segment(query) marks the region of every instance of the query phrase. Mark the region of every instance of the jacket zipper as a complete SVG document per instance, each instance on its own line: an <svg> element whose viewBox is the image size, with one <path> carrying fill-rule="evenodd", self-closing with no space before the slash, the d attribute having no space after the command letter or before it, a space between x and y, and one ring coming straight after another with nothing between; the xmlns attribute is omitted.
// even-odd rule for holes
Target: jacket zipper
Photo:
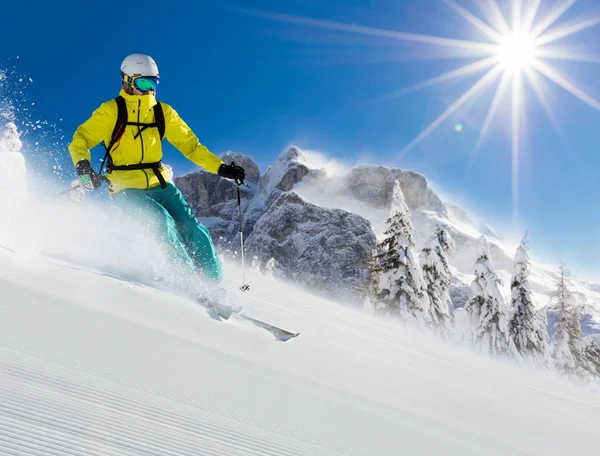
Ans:
<svg viewBox="0 0 600 456"><path fill-rule="evenodd" d="M138 100L138 117L137 115L138 121L137 119L138 127L138 133L140 138L141 144L141 159L139 163L141 164L143 162L144 158L144 153L143 132L140 132L140 118L141 104L141 100ZM145 176L146 180L146 186L148 189L149 185L149 179L148 175L145 170L142 170Z"/></svg>

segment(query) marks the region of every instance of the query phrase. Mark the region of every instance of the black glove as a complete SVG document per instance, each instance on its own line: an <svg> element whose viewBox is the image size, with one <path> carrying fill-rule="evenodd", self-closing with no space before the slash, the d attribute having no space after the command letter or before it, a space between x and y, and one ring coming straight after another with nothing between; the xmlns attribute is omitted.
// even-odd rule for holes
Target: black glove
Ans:
<svg viewBox="0 0 600 456"><path fill-rule="evenodd" d="M225 164L221 164L217 172L219 176L234 180L235 180L238 185L244 184L245 175L245 171L242 167L237 165L232 161L230 165Z"/></svg>
<svg viewBox="0 0 600 456"><path fill-rule="evenodd" d="M89 191L94 190L100 187L102 183L102 179L92 168L88 160L84 159L78 162L76 166L76 170L79 176L79 183L84 189Z"/></svg>

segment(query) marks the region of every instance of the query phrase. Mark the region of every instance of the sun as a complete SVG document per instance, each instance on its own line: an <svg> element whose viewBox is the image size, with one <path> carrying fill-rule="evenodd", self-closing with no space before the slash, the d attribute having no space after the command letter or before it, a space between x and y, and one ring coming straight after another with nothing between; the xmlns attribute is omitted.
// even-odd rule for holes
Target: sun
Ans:
<svg viewBox="0 0 600 456"><path fill-rule="evenodd" d="M503 36L498 46L496 55L499 65L505 70L511 72L527 70L531 69L535 61L537 48L535 37L531 32L525 31L511 32Z"/></svg>
<svg viewBox="0 0 600 456"><path fill-rule="evenodd" d="M475 14L455 0L441 0L468 23L471 32L484 39L471 40L420 34L304 17L267 12L251 12L256 15L278 21L348 33L367 35L417 43L446 50L442 58L467 59L471 62L380 98L387 101L399 96L459 78L475 75L478 79L399 152L398 160L413 149L464 106L475 101L483 93L491 88L494 94L471 155L470 164L474 161L495 119L500 106L508 100L510 121L512 172L513 217L516 225L518 217L519 189L519 167L521 151L521 134L525 111L524 91L529 89L536 96L555 128L561 131L546 90L545 79L555 84L589 106L600 112L600 101L587 93L571 80L567 74L554 66L555 61L578 63L600 63L600 56L583 52L580 46L576 52L569 48L566 38L600 24L600 15L583 17L579 20L560 24L561 19L577 0L563 0L551 2L547 0L489 0L473 2L479 9L480 15Z"/></svg>

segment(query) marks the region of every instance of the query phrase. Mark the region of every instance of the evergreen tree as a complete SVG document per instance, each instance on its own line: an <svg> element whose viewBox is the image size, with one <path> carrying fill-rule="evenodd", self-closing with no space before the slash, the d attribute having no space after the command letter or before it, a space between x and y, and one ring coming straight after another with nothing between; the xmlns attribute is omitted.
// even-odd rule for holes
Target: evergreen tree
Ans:
<svg viewBox="0 0 600 456"><path fill-rule="evenodd" d="M585 365L584 367L586 371L595 376L600 377L600 342L590 336L589 336L584 339L583 352L585 360Z"/></svg>
<svg viewBox="0 0 600 456"><path fill-rule="evenodd" d="M265 275L269 277L273 277L275 273L276 267L276 263L274 258L272 258L267 261L264 270Z"/></svg>
<svg viewBox="0 0 600 456"><path fill-rule="evenodd" d="M550 344L549 337L548 323L547 312L545 308L543 308L536 311L534 322L534 331L535 331L537 340L544 341L544 349L542 353L543 357L538 360L547 367L552 367L552 348Z"/></svg>
<svg viewBox="0 0 600 456"><path fill-rule="evenodd" d="M509 324L509 333L517 351L526 359L530 359L541 364L547 363L549 359L549 349L547 327L547 321L544 313L537 313L533 302L531 288L529 281L530 263L526 238L523 239L516 252L515 257L513 275L511 281L511 316Z"/></svg>
<svg viewBox="0 0 600 456"><path fill-rule="evenodd" d="M254 255L251 264L251 268L257 272L261 272L262 267L260 259L259 260L258 256Z"/></svg>
<svg viewBox="0 0 600 456"><path fill-rule="evenodd" d="M509 336L507 308L499 288L502 284L495 271L489 257L487 242L482 235L481 242L481 252L475 264L475 277L471 286L473 293L472 297L465 306L465 311L470 318L469 333L467 337L477 348L495 355L503 354L519 356Z"/></svg>
<svg viewBox="0 0 600 456"><path fill-rule="evenodd" d="M366 295L363 300L363 309L366 313L371 315L375 314L375 306L373 303L371 295Z"/></svg>
<svg viewBox="0 0 600 456"><path fill-rule="evenodd" d="M383 267L385 260L384 250L378 246L372 251L371 260L367 263L368 275L365 285L363 295L363 306L366 311L373 314L383 310L383 305L380 300L380 296L381 292L380 287L381 274L384 268Z"/></svg>
<svg viewBox="0 0 600 456"><path fill-rule="evenodd" d="M450 312L451 300L449 293L451 272L448 263L448 254L454 253L455 245L454 241L448 232L440 227L438 227L433 237L428 240L421 253L421 262L424 278L426 285L426 291L429 297L430 303L429 311L432 324L434 328L442 333L446 333L449 327L451 320Z"/></svg>
<svg viewBox="0 0 600 456"><path fill-rule="evenodd" d="M581 339L581 308L576 302L574 296L568 287L565 275L564 266L561 264L559 271L559 276L557 281L556 288L552 295L553 307L557 315L553 340L553 354L556 369L563 373L571 375L582 375L585 362L583 351L583 345Z"/></svg>
<svg viewBox="0 0 600 456"><path fill-rule="evenodd" d="M379 252L375 260L376 266L375 270L379 278L379 291L378 296L386 311L405 319L415 318L421 321L429 322L429 299L425 291L425 284L414 251L415 245L410 211L405 201L399 182L397 180L394 185L392 205L390 212L391 215L387 222L389 226L385 233L386 237L378 246Z"/></svg>

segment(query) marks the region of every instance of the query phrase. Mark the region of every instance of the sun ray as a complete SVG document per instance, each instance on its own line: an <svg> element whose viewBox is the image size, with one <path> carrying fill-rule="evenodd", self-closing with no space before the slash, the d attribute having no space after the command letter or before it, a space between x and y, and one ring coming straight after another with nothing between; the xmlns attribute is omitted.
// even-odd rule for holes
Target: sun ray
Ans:
<svg viewBox="0 0 600 456"><path fill-rule="evenodd" d="M549 65L536 58L532 66L538 71L561 87L585 103L597 110L600 111L600 102L577 87L563 75Z"/></svg>
<svg viewBox="0 0 600 456"><path fill-rule="evenodd" d="M483 12L487 17L490 23L500 34L504 35L511 32L510 27L506 19L495 0L479 0L478 3L480 7Z"/></svg>
<svg viewBox="0 0 600 456"><path fill-rule="evenodd" d="M589 19L572 25L567 27L564 27L540 36L536 40L536 45L541 46L545 45L558 40L580 32L596 25L600 24L600 16L596 16Z"/></svg>
<svg viewBox="0 0 600 456"><path fill-rule="evenodd" d="M392 98L400 96L428 87L479 71L488 68L497 63L497 57L488 57L488 58L480 60L476 62L459 68L421 82L414 85L382 97L382 100L386 100Z"/></svg>
<svg viewBox="0 0 600 456"><path fill-rule="evenodd" d="M521 0L513 0L512 5L512 30L517 31L521 29L522 13L522 5Z"/></svg>
<svg viewBox="0 0 600 456"><path fill-rule="evenodd" d="M544 32L570 8L577 0L566 0L566 1L538 23L531 31L533 36L539 36Z"/></svg>
<svg viewBox="0 0 600 456"><path fill-rule="evenodd" d="M527 79L543 108L565 147L569 150L569 154L573 156L576 163L579 163L578 150L573 148L566 134L555 113L551 103L546 94L541 87L543 83L539 72L530 70L525 72ZM589 173L582 173L582 178L589 182L594 182Z"/></svg>
<svg viewBox="0 0 600 456"><path fill-rule="evenodd" d="M475 16L465 8L458 4L453 0L442 0L447 4L472 25L478 29L494 41L498 42L502 39L502 35L495 30L483 21Z"/></svg>
<svg viewBox="0 0 600 456"><path fill-rule="evenodd" d="M489 71L476 83L469 89L437 118L406 146L401 151L399 155L401 157L403 156L424 139L443 122L486 86L490 84L498 75L502 70L498 65Z"/></svg>
<svg viewBox="0 0 600 456"><path fill-rule="evenodd" d="M554 127L559 133L560 135L564 137L563 130L555 114L551 104L543 90L541 88L542 83L538 72L530 70L526 70L524 73L529 85L533 90L536 96Z"/></svg>
<svg viewBox="0 0 600 456"><path fill-rule="evenodd" d="M511 130L512 134L512 189L513 211L513 223L517 226L519 210L519 178L520 148L521 104L521 95L522 75L520 71L512 75L512 126Z"/></svg>
<svg viewBox="0 0 600 456"><path fill-rule="evenodd" d="M463 40L427 35L417 34L357 25L293 15L259 11L245 11L249 14L277 21L338 31L390 38L406 41L416 42L441 46L459 48L469 50L475 55L489 55L493 51L494 45L490 43L475 41Z"/></svg>
<svg viewBox="0 0 600 456"><path fill-rule="evenodd" d="M541 5L541 0L533 0L531 6L524 19L523 24L523 29L529 31L532 29L534 22L538 12Z"/></svg>
<svg viewBox="0 0 600 456"><path fill-rule="evenodd" d="M472 164L487 134L494 116L501 101L504 93L511 79L510 73L504 72L498 86L480 132L476 145L470 158L468 168Z"/></svg>
<svg viewBox="0 0 600 456"><path fill-rule="evenodd" d="M539 58L554 60L560 60L576 62L600 63L600 56L596 55L576 53L565 50L554 49L550 47L543 47L536 50L536 57Z"/></svg>

